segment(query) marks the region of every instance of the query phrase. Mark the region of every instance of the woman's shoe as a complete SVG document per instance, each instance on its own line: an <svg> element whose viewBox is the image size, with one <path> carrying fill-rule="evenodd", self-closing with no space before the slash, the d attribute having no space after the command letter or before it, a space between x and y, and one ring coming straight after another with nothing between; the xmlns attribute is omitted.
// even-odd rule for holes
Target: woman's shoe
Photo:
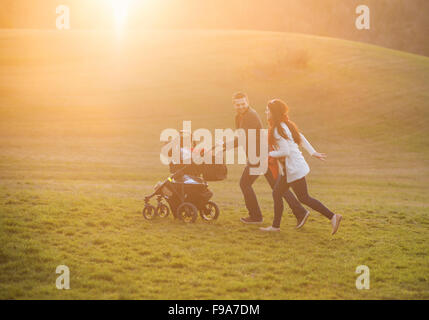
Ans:
<svg viewBox="0 0 429 320"><path fill-rule="evenodd" d="M332 217L331 221L332 227L332 235L334 235L338 230L340 223L342 219L342 215L338 214L336 214Z"/></svg>
<svg viewBox="0 0 429 320"><path fill-rule="evenodd" d="M276 228L272 226L271 226L264 228L260 228L261 231L268 232L279 232L280 230L280 228Z"/></svg>
<svg viewBox="0 0 429 320"><path fill-rule="evenodd" d="M303 227L307 220L310 214L310 213L307 209L307 212L305 214L302 218L302 219L297 222L296 230L297 229L299 229Z"/></svg>

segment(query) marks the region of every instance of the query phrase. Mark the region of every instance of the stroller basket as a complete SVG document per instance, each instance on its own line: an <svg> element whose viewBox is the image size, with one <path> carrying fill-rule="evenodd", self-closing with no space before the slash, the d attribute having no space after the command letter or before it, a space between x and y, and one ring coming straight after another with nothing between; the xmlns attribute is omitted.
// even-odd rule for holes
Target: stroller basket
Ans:
<svg viewBox="0 0 429 320"><path fill-rule="evenodd" d="M194 163L190 164L170 164L170 172L175 173L179 171L183 172L183 174L189 174L195 176L202 176L204 180L208 182L221 181L226 179L228 171L226 164L215 164L215 156L212 159L212 164L204 164L198 165Z"/></svg>
<svg viewBox="0 0 429 320"><path fill-rule="evenodd" d="M202 168L202 175L204 180L209 182L216 181L221 181L226 179L227 177L227 169L226 165L222 164L204 164Z"/></svg>

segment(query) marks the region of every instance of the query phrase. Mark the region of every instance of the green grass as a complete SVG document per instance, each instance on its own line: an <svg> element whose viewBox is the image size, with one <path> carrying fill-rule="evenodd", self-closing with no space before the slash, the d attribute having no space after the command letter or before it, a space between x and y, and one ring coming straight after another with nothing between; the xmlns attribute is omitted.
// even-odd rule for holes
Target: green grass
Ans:
<svg viewBox="0 0 429 320"><path fill-rule="evenodd" d="M0 299L383 299L429 299L428 233L429 229L428 182L429 58L347 41L291 34L254 32L200 31L134 33L122 39L113 39L106 33L76 31L64 33L45 31L0 31ZM242 168L232 165L227 181L209 184L222 211L218 222L185 225L170 218L148 222L142 218L143 197L169 172L159 161L159 133L167 127L181 128L181 120L192 120L193 127L222 128L233 126L232 93L238 90L247 91L255 108L262 116L266 101L273 97L284 98L291 106L291 116L318 150L329 153L329 162L322 163L309 159L312 171L308 178L311 194L345 217L339 233L331 238L329 221L314 211L303 230L295 231L295 220L288 209L284 214L281 234L262 234L256 227L240 225L239 218L246 214L238 183ZM262 177L254 184L268 226L273 215L271 191ZM356 266L369 265L371 273L371 289L360 291L355 288ZM57 290L55 268L62 264L68 265L71 273L71 290Z"/></svg>

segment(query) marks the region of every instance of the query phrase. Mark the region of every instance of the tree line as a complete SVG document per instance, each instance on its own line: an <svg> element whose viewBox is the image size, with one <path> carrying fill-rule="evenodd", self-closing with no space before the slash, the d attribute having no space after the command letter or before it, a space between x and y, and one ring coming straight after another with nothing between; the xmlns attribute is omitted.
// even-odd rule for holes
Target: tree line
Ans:
<svg viewBox="0 0 429 320"><path fill-rule="evenodd" d="M137 1L128 19L128 26L134 28L194 28L267 30L305 33L366 42L387 47L429 56L429 20L426 16L429 11L429 1L424 0L257 0L147 0ZM0 5L0 28L55 28L55 7L61 4L69 5L71 9L72 28L99 28L114 27L108 7L110 1L102 0L1 0ZM357 6L364 4L370 8L371 30L357 30L355 23L357 16L355 11Z"/></svg>

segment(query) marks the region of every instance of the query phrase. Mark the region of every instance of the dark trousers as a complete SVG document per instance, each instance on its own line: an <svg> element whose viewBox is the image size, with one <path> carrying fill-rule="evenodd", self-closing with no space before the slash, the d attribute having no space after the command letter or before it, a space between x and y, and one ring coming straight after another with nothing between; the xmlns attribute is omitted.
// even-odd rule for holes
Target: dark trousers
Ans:
<svg viewBox="0 0 429 320"><path fill-rule="evenodd" d="M259 176L257 175L250 175L250 169L247 165L240 180L240 187L242 191L244 198L246 207L251 217L257 220L262 220L262 214L258 203L257 198L252 186ZM287 188L284 193L279 197L281 198L283 197L291 208L293 213L298 219L304 215L307 211L301 204L292 192ZM270 170L267 170L265 177L267 181L272 189L276 186L276 182Z"/></svg>
<svg viewBox="0 0 429 320"><path fill-rule="evenodd" d="M287 180L285 176L279 176L273 190L274 210L274 216L273 227L279 228L280 226L283 211L284 207L282 198L285 192L289 191L290 186L293 190L301 203L308 206L314 210L320 213L329 219L333 217L334 213L332 212L318 200L313 198L308 194L308 190L306 181L305 177L290 183L287 183Z"/></svg>

